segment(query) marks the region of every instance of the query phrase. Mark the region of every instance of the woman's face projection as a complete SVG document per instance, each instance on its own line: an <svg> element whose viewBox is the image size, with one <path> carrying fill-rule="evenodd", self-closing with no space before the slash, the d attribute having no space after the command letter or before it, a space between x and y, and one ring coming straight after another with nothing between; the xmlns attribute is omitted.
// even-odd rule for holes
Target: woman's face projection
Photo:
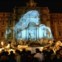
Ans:
<svg viewBox="0 0 62 62"><path fill-rule="evenodd" d="M28 39L33 40L37 40L43 38L49 38L47 39L51 38L52 39L53 38L50 28L42 24L40 24L39 12L35 10L31 10L26 13L24 14L23 15L19 20L17 24L16 22L16 25L14 27L14 35L17 40L22 40L20 39L25 40L30 40Z"/></svg>
<svg viewBox="0 0 62 62"><path fill-rule="evenodd" d="M22 16L19 20L19 22L15 25L14 30L14 31L21 30L22 30L28 27L29 23L36 23L34 24L39 25L40 21L39 23L39 15L38 11L34 10L30 10L32 11L29 11L23 15Z"/></svg>

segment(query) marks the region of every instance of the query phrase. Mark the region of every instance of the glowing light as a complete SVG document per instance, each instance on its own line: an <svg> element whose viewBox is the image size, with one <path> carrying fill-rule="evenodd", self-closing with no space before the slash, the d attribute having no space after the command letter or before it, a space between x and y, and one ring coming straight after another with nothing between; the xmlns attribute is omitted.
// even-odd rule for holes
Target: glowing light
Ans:
<svg viewBox="0 0 62 62"><path fill-rule="evenodd" d="M10 44L9 43L7 46L4 47L9 49L10 48Z"/></svg>
<svg viewBox="0 0 62 62"><path fill-rule="evenodd" d="M2 47L4 44L3 40L1 43Z"/></svg>
<svg viewBox="0 0 62 62"><path fill-rule="evenodd" d="M26 48L24 49L28 48L28 45L18 45L18 49L22 51L22 49L23 49Z"/></svg>
<svg viewBox="0 0 62 62"><path fill-rule="evenodd" d="M0 53L1 53L3 49L4 51L4 48L0 48Z"/></svg>
<svg viewBox="0 0 62 62"><path fill-rule="evenodd" d="M29 11L20 18L18 23L15 25L14 30L14 31L21 30L22 30L28 27L28 24L32 22L36 24L37 26L39 23L39 15L38 11L34 10L30 10L32 11Z"/></svg>
<svg viewBox="0 0 62 62"><path fill-rule="evenodd" d="M10 55L11 50L12 51L13 51L14 54L15 52L15 50L13 49L9 49L8 51Z"/></svg>
<svg viewBox="0 0 62 62"><path fill-rule="evenodd" d="M39 12L35 10L31 10L29 11L22 16L19 20L17 24L16 22L16 25L14 27L14 35L17 40L22 40L20 39L25 40L30 40L28 39L33 40L37 40L42 38L53 39L52 32L51 34L51 29L43 24L40 24Z"/></svg>

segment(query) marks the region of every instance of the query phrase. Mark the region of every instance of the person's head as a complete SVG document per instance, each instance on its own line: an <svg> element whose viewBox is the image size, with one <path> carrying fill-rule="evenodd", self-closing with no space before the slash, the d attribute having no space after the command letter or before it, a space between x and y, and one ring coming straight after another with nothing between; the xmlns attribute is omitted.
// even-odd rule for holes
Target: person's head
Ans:
<svg viewBox="0 0 62 62"><path fill-rule="evenodd" d="M36 49L36 53L40 53L41 52L37 47Z"/></svg>
<svg viewBox="0 0 62 62"><path fill-rule="evenodd" d="M19 50L15 50L16 54L20 54L21 52Z"/></svg>

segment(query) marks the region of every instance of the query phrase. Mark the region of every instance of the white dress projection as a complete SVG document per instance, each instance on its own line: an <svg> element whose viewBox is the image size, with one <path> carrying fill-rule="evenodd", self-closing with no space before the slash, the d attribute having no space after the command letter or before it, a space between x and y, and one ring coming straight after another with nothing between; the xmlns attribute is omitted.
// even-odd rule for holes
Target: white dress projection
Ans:
<svg viewBox="0 0 62 62"><path fill-rule="evenodd" d="M22 40L20 39L25 40L37 40L42 38L53 39L52 32L51 34L51 29L43 24L40 23L39 12L36 10L31 10L26 13L24 14L23 15L19 20L18 23L16 23L15 27L14 25L14 29L13 32L14 30L14 35L17 40Z"/></svg>

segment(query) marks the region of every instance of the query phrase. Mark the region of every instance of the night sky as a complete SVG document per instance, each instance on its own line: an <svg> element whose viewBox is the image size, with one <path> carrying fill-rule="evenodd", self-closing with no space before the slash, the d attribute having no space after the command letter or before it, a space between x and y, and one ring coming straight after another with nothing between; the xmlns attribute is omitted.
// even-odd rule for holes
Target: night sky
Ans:
<svg viewBox="0 0 62 62"><path fill-rule="evenodd" d="M28 0L0 0L0 12L3 11L7 12L11 12L16 5L16 7L21 6L26 6L26 2L30 1ZM44 7L48 7L49 8L51 12L62 12L62 4L61 0L55 1L57 0L33 0L38 3L37 6Z"/></svg>

